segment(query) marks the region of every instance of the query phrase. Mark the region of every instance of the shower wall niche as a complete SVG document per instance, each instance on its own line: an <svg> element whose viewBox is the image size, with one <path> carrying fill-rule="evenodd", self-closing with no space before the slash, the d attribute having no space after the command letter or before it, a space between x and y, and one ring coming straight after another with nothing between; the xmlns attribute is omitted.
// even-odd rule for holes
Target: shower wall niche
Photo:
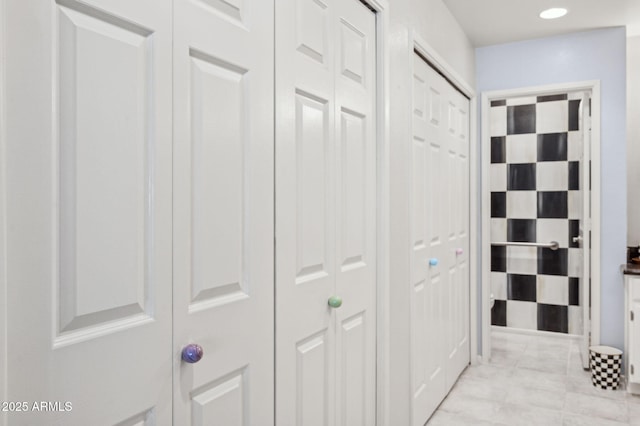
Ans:
<svg viewBox="0 0 640 426"><path fill-rule="evenodd" d="M583 143L578 123L581 92L532 97L523 97L492 101L490 110L491 142L490 188L491 192L491 242L523 242L540 243L559 242L559 249L491 245L491 286L495 301L491 314L491 324L496 326L574 334L582 334L582 308L580 304L580 282L581 254L577 244L572 242L572 238L578 235L581 204L579 181L579 161Z"/></svg>

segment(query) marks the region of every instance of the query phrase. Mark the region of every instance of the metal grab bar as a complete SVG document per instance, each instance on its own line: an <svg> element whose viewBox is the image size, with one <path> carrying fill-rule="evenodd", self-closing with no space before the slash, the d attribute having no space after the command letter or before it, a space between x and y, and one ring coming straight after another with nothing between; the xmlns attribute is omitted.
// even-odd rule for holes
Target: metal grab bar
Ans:
<svg viewBox="0 0 640 426"><path fill-rule="evenodd" d="M543 243L521 242L491 242L491 245L496 246L516 246L533 247L548 248L552 250L557 250L559 247L559 243L556 241L552 241L548 243Z"/></svg>

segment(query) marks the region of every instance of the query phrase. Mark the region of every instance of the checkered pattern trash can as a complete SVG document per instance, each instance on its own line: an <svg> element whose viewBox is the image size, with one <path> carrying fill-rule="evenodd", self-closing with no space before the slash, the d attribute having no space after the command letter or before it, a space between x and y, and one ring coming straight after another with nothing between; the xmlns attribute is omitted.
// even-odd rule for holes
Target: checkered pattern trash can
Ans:
<svg viewBox="0 0 640 426"><path fill-rule="evenodd" d="M614 390L618 388L620 380L622 359L622 350L607 346L592 346L589 348L590 354L590 367L593 385L597 388Z"/></svg>

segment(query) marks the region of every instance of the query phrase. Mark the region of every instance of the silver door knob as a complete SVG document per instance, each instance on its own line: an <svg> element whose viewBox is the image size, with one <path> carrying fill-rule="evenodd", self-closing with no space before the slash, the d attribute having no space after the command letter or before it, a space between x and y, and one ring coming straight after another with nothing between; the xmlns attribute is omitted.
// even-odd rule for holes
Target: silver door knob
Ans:
<svg viewBox="0 0 640 426"><path fill-rule="evenodd" d="M572 238L573 243L578 243L582 241L584 239L580 236L577 236Z"/></svg>
<svg viewBox="0 0 640 426"><path fill-rule="evenodd" d="M197 363L202 359L203 355L203 349L200 345L196 344L189 344L183 348L181 356L182 360L188 363Z"/></svg>

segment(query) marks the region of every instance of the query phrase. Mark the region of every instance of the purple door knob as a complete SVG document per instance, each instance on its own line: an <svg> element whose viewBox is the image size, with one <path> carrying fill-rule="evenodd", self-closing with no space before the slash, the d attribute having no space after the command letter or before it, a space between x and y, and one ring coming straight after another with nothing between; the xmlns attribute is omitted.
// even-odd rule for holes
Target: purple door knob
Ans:
<svg viewBox="0 0 640 426"><path fill-rule="evenodd" d="M456 255L462 255L463 253L463 249L461 248L457 248L456 251Z"/></svg>
<svg viewBox="0 0 640 426"><path fill-rule="evenodd" d="M196 363L202 359L203 355L203 349L200 345L196 344L189 344L183 348L181 358L182 356L182 360L188 363Z"/></svg>

